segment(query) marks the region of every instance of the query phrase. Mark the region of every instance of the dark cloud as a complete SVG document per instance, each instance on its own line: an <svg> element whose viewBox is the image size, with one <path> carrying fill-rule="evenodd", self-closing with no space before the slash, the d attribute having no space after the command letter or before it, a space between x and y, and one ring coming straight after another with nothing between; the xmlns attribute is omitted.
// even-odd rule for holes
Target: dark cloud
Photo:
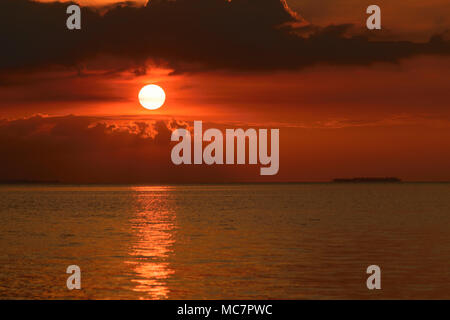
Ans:
<svg viewBox="0 0 450 320"><path fill-rule="evenodd" d="M152 173L156 181L161 175L155 170L155 166L163 164L168 165L167 152L161 151L168 146L170 140L166 140L165 146L160 144L161 136L166 138L170 131L163 123L146 124L138 123L133 123L128 126L120 126L100 121L94 118L73 116L53 117L34 116L30 118L8 121L3 119L0 123L0 148L2 156L0 163L0 180L56 180L70 182L90 182L99 181L104 182L139 181L140 175L148 179ZM149 135L150 131L154 137Z"/></svg>
<svg viewBox="0 0 450 320"><path fill-rule="evenodd" d="M450 54L450 43L437 35L426 43L415 43L404 41L370 41L364 36L347 36L348 25L331 26L324 28L305 27L301 17L290 10L283 0L176 0L154 0L144 7L137 7L129 3L115 6L103 14L90 8L82 8L82 31L68 31L65 26L67 3L37 3L25 0L2 0L0 4L0 37L2 44L0 55L0 72L4 73L8 70L38 68L59 65L79 68L88 61L104 56L115 57L118 61L114 68L139 68L149 59L156 63L168 65L177 72L209 69L268 70L300 68L318 63L339 64L367 64L377 61L394 62L402 58L423 54ZM309 36L300 36L306 32ZM105 68L112 68L110 63Z"/></svg>
<svg viewBox="0 0 450 320"><path fill-rule="evenodd" d="M170 141L172 128L187 127L186 123L175 120L165 121L161 120L135 121L110 120L93 117L73 116L50 117L37 115L33 117L13 120L0 119L0 182L23 181L58 181L68 183L182 183L255 180L260 179L258 166L237 165L231 166L175 166L170 159L171 149L177 143Z"/></svg>
<svg viewBox="0 0 450 320"><path fill-rule="evenodd" d="M260 165L173 165L170 158L171 147L176 143L169 140L171 127L187 126L174 120L169 121L141 120L132 121L106 118L71 116L52 117L34 116L35 117L13 120L0 120L0 182L24 180L45 181L59 181L69 183L175 183L269 181L306 181L329 180L337 176L397 176L411 180L450 180L450 169L448 165L450 157L450 132L447 127L401 126L384 123L377 124L361 121L343 120L324 124L319 128L294 128L284 127L280 136L280 173L274 176L259 176ZM204 123L204 128L212 126L221 130L235 126Z"/></svg>

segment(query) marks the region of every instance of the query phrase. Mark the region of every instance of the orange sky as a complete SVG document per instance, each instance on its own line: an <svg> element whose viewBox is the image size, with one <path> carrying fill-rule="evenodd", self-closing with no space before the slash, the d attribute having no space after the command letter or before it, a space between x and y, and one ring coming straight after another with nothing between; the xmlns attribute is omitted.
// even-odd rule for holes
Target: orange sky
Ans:
<svg viewBox="0 0 450 320"><path fill-rule="evenodd" d="M450 57L445 55L418 55L395 62L376 62L369 65L347 65L319 64L291 70L206 70L191 72L176 72L170 67L149 62L145 73L130 67L114 71L109 70L115 59L99 57L100 65L92 59L77 71L63 67L50 67L32 71L17 70L0 76L0 99L0 131L3 135L2 154L9 154L0 171L0 180L21 178L86 182L128 182L177 181L190 182L207 181L214 175L214 182L226 181L324 181L339 177L366 176L397 176L406 180L450 180L450 121L448 71L450 67ZM166 130L172 120L187 122L202 120L208 125L224 129L234 127L281 128L280 172L277 176L261 178L257 173L259 166L239 168L231 167L190 168L174 167L170 162L170 145ZM448 1L433 0L423 4L419 1L392 1L381 3L386 30L382 37L422 41L448 27ZM352 0L342 1L340 5L319 6L312 1L293 0L287 2L310 22L322 26L347 22L355 23L363 18L363 1ZM139 88L148 83L155 83L166 89L167 103L159 110L149 111L141 107L136 99ZM164 121L147 136L131 128L136 121L147 122L151 127L158 120ZM109 147L100 153L87 141L95 141ZM42 160L34 163L28 159L39 152ZM103 1L85 1L90 4L99 4ZM66 144L74 146L68 150Z"/></svg>
<svg viewBox="0 0 450 320"><path fill-rule="evenodd" d="M299 72L242 73L232 72L208 72L192 74L169 75L171 70L151 69L146 75L136 76L128 71L105 77L101 72L92 72L80 77L71 72L59 73L19 74L21 82L0 89L3 104L2 113L8 117L30 116L36 113L59 115L70 113L78 115L130 115L147 117L162 116L194 120L198 118L213 121L219 116L221 120L260 124L268 122L307 127L318 127L348 121L358 121L367 122L371 125L400 117L415 122L420 119L431 122L437 119L443 122L449 119L447 74L441 71L450 68L450 58L419 57L406 60L397 65L379 63L370 67L312 67ZM165 89L167 98L164 108L150 112L138 105L137 92L145 83L157 83ZM58 89L49 91L49 87Z"/></svg>

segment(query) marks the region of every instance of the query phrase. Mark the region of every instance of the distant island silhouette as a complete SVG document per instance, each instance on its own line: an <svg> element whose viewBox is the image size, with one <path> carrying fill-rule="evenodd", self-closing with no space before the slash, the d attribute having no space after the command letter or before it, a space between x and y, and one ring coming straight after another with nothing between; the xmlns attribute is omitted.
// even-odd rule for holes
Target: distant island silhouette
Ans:
<svg viewBox="0 0 450 320"><path fill-rule="evenodd" d="M61 182L57 180L34 180L18 179L16 180L0 180L0 184L60 184Z"/></svg>
<svg viewBox="0 0 450 320"><path fill-rule="evenodd" d="M400 179L396 177L356 177L354 178L339 178L333 179L333 182L340 183L365 183L370 182L370 183L374 182L387 183L396 183L401 182L401 179Z"/></svg>
<svg viewBox="0 0 450 320"><path fill-rule="evenodd" d="M128 183L120 182L113 182L85 183L55 180L12 179L7 179L5 180L0 180L0 185L8 185L20 184L24 185L31 184L55 184L59 185L70 184L80 184L93 185L97 184L112 185L116 184L123 185L121 184L140 185L158 185L163 184L184 185L185 183L181 183L165 181L153 181L137 183L132 182ZM396 177L355 177L353 178L336 178L326 183L399 183L403 181ZM286 184L319 183L324 183L324 181L320 182L314 181L238 181L240 182L235 181L223 182L212 181L210 182L205 182L187 183L188 184L209 185L222 184L229 185L237 184L235 185L246 184Z"/></svg>

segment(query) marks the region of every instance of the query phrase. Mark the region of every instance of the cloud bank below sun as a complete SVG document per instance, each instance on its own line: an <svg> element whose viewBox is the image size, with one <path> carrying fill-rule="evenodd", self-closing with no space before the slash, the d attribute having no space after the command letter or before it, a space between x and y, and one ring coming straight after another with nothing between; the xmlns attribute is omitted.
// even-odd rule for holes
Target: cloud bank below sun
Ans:
<svg viewBox="0 0 450 320"><path fill-rule="evenodd" d="M170 154L173 144L170 140L172 129L181 127L191 129L193 124L174 120L116 121L95 117L73 116L56 117L34 116L34 117L12 120L0 120L0 151L2 155L0 171L0 181L28 180L57 181L68 183L166 183L284 181L328 181L336 177L369 175L376 176L399 176L405 180L450 180L450 169L447 161L450 157L450 131L446 128L428 128L418 125L414 128L383 125L376 127L346 127L338 129L316 128L283 128L280 137L280 170L277 176L259 176L259 167L245 165L201 166L177 166L172 164ZM205 128L214 127L223 129L223 125L215 123L204 123Z"/></svg>

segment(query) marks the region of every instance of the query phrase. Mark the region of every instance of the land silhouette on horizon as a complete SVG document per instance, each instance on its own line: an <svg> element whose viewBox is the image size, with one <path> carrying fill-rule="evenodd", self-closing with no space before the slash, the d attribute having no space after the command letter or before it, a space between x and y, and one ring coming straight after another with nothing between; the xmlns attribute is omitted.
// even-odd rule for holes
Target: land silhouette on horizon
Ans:
<svg viewBox="0 0 450 320"><path fill-rule="evenodd" d="M396 177L357 177L353 178L337 178L333 179L333 182L340 183L365 183L370 182L370 183L374 182L387 183L395 183L402 182L402 180Z"/></svg>

